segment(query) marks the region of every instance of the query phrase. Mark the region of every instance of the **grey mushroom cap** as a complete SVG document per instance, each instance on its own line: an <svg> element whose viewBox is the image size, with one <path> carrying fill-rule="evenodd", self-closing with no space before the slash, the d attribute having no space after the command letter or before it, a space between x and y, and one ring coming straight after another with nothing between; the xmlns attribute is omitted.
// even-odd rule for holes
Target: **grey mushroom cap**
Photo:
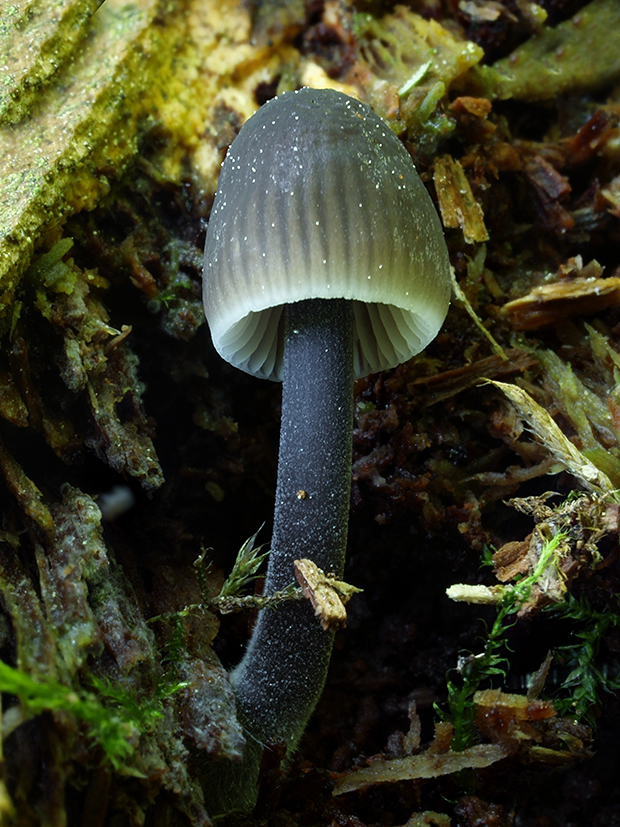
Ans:
<svg viewBox="0 0 620 827"><path fill-rule="evenodd" d="M439 217L406 149L386 124L364 104L336 91L305 88L272 99L244 124L225 157L207 234L203 290L205 310L215 347L225 360L252 375L281 380L284 305L308 299L352 299L355 323L354 368L357 377L399 365L423 349L437 334L447 313L450 296L450 265Z"/></svg>

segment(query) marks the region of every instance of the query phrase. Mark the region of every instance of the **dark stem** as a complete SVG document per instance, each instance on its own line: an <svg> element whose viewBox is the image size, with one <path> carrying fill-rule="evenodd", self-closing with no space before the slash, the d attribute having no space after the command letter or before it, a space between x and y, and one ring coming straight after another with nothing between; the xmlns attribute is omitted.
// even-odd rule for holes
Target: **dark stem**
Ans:
<svg viewBox="0 0 620 827"><path fill-rule="evenodd" d="M324 570L342 576L345 559L350 493L352 432L353 316L350 302L339 300L311 300L290 305L286 312L281 434L273 536L265 589L267 595L294 582L294 560L308 557ZM244 657L232 676L239 717L246 731L248 740L243 786L251 793L255 786L263 743L284 741L289 754L294 750L322 692L333 644L333 633L323 631L308 601L300 601L260 612Z"/></svg>

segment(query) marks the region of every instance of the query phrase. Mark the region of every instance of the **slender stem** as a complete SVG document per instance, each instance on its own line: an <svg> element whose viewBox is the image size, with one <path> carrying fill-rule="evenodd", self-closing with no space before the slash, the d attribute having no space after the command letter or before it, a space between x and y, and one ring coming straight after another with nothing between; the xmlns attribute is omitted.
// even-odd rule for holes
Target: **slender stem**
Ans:
<svg viewBox="0 0 620 827"><path fill-rule="evenodd" d="M353 349L353 315L350 303L342 300L311 300L288 306L285 335L281 434L273 536L265 589L268 594L294 581L293 561L302 557L311 559L320 567L341 577L344 567L350 494L352 419ZM260 612L245 654L232 676L239 717L249 738L244 783L250 793L255 787L262 747L257 745L284 741L289 754L295 749L323 689L333 643L333 633L323 631L309 604L304 601Z"/></svg>

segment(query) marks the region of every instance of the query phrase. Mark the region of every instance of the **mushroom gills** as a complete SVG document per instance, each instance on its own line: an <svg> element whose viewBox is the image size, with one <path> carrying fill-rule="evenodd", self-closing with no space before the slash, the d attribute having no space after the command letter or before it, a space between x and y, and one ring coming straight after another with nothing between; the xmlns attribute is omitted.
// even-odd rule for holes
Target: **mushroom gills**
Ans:
<svg viewBox="0 0 620 827"><path fill-rule="evenodd" d="M425 346L432 334L422 315L414 316L409 312L392 305L351 301L354 318L353 342L354 346L354 376L361 376L384 370L386 364L396 365L408 360L412 351L419 352ZM284 306L280 305L260 312L251 312L222 335L218 344L220 352L224 357L233 353L236 366L253 375L269 376L281 380L282 350L284 319Z"/></svg>

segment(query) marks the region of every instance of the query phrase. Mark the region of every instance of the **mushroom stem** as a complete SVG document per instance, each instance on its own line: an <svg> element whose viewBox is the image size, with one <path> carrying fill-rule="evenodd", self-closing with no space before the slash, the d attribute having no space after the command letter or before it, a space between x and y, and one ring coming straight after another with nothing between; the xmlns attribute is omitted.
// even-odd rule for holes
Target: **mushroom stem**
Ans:
<svg viewBox="0 0 620 827"><path fill-rule="evenodd" d="M344 568L350 496L352 427L353 343L353 314L351 301L340 300L307 300L286 307L283 374L282 416L273 538L265 587L266 595L294 581L294 560L308 557L324 570L342 576ZM284 741L289 755L295 749L323 689L333 643L333 632L323 631L308 602L288 603L276 610L261 610L243 659L232 675L239 717L247 733L250 758L246 755L244 777L245 792L251 794L255 789L262 749L251 745Z"/></svg>

